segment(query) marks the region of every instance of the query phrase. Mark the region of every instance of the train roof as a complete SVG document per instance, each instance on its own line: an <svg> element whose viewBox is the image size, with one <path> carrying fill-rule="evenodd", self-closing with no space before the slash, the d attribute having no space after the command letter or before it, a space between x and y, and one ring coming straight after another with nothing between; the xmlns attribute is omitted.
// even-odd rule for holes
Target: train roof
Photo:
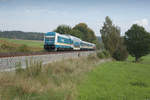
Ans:
<svg viewBox="0 0 150 100"><path fill-rule="evenodd" d="M69 37L74 40L77 40L82 42L85 43L93 45L95 45L95 44L81 40L80 38L73 36L69 34L62 34L55 32L48 32L45 34L59 34L60 36Z"/></svg>
<svg viewBox="0 0 150 100"><path fill-rule="evenodd" d="M82 40L82 42L88 44L95 45L95 44L88 42Z"/></svg>

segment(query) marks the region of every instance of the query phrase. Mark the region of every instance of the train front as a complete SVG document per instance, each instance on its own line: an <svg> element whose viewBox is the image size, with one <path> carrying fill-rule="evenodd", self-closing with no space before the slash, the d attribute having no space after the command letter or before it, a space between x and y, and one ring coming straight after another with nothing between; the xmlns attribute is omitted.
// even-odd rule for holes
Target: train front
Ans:
<svg viewBox="0 0 150 100"><path fill-rule="evenodd" d="M50 51L51 50L55 50L55 43L56 33L54 32L49 32L45 34L44 39L44 49Z"/></svg>

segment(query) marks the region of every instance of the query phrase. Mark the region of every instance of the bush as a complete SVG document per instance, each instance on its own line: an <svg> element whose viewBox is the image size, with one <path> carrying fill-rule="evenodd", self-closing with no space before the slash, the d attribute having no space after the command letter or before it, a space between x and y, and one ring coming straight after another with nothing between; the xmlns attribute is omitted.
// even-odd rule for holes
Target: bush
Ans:
<svg viewBox="0 0 150 100"><path fill-rule="evenodd" d="M3 44L0 44L0 52L9 52L7 51L11 52L15 52L16 51L16 47L10 44L5 43L1 43Z"/></svg>
<svg viewBox="0 0 150 100"><path fill-rule="evenodd" d="M97 52L97 57L100 58L109 58L110 57L110 53L108 51L104 50L101 52Z"/></svg>
<svg viewBox="0 0 150 100"><path fill-rule="evenodd" d="M104 54L106 58L110 57L110 53L108 51L104 50L103 53Z"/></svg>
<svg viewBox="0 0 150 100"><path fill-rule="evenodd" d="M127 59L128 55L128 52L125 46L121 46L113 53L112 57L117 60L119 61L123 61Z"/></svg>
<svg viewBox="0 0 150 100"><path fill-rule="evenodd" d="M97 52L98 59L99 57L100 59L105 58L105 56L103 52Z"/></svg>
<svg viewBox="0 0 150 100"><path fill-rule="evenodd" d="M30 52L30 50L28 46L26 45L21 45L18 49L19 52Z"/></svg>
<svg viewBox="0 0 150 100"><path fill-rule="evenodd" d="M14 49L14 47L8 44L1 44L0 48L3 49Z"/></svg>

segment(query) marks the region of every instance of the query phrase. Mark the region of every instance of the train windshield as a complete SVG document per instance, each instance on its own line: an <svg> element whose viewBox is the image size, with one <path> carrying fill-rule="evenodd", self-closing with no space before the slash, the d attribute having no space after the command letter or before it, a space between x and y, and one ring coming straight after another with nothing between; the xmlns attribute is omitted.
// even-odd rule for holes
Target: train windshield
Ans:
<svg viewBox="0 0 150 100"><path fill-rule="evenodd" d="M45 41L50 42L54 42L55 38L53 37L45 37Z"/></svg>

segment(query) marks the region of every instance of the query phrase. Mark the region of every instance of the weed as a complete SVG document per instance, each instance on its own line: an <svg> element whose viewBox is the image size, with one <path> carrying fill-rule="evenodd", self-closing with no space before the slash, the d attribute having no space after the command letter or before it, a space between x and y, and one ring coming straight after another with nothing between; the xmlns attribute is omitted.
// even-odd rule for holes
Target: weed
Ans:
<svg viewBox="0 0 150 100"><path fill-rule="evenodd" d="M31 61L26 61L26 69L24 70L26 75L26 76L31 77L35 77L39 75L40 75L40 74L42 71L42 61L37 61L29 60Z"/></svg>
<svg viewBox="0 0 150 100"><path fill-rule="evenodd" d="M129 83L133 86L145 87L149 87L148 86L145 82L139 81L135 81L137 82L131 82Z"/></svg>
<svg viewBox="0 0 150 100"><path fill-rule="evenodd" d="M71 59L54 62L46 65L42 65L42 61L36 61L30 60L26 61L26 69L21 68L21 63L17 63L16 66L16 72L9 72L9 74L4 74L0 75L0 89L1 87L0 94L4 100L13 100L11 99L18 100L33 100L31 99L38 100L75 100L77 93L76 87L78 83L82 80L83 80L84 74L92 70L96 64L98 64L100 60L94 55L91 55L87 57L81 57L77 59Z"/></svg>

